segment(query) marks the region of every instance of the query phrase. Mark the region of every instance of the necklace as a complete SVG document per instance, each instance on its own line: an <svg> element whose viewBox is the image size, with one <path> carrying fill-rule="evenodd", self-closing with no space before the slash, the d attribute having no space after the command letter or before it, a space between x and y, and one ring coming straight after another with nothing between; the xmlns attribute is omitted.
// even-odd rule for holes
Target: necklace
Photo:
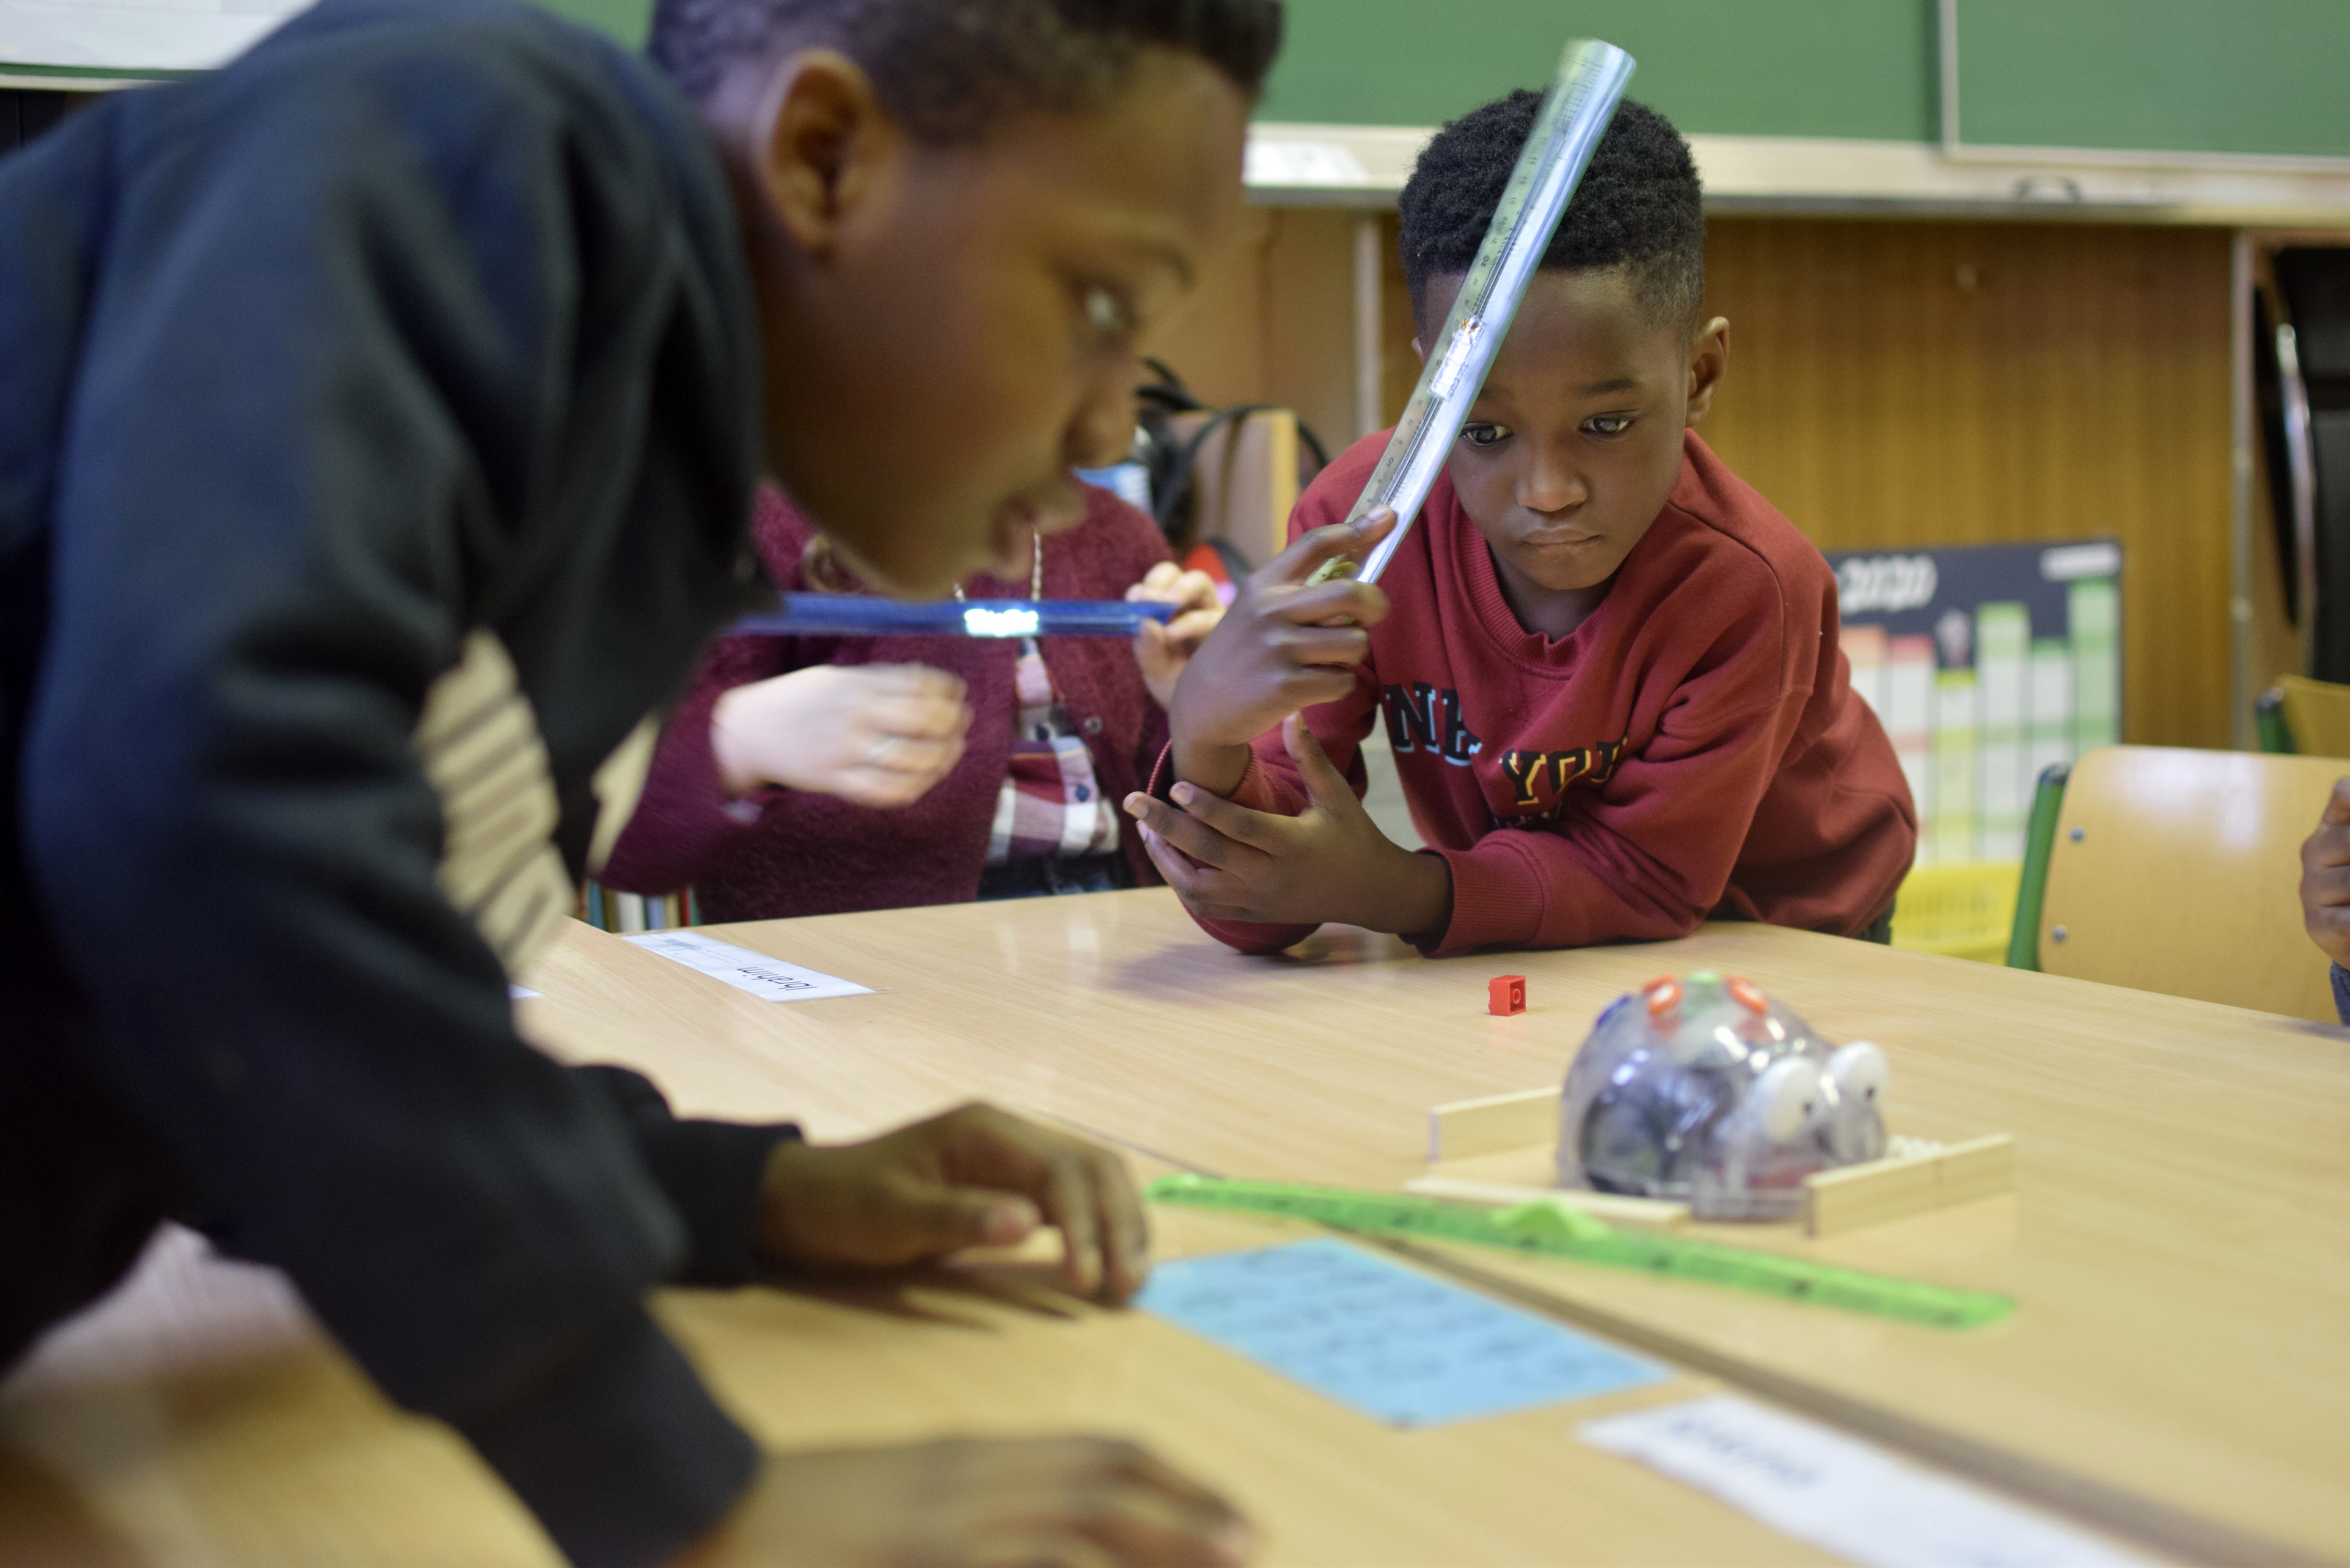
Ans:
<svg viewBox="0 0 2350 1568"><path fill-rule="evenodd" d="M1042 597L1042 565L1041 535L1032 531L1032 569L1030 587L1031 600L1040 600ZM958 584L951 588L956 600L964 601L967 597L962 586Z"/></svg>

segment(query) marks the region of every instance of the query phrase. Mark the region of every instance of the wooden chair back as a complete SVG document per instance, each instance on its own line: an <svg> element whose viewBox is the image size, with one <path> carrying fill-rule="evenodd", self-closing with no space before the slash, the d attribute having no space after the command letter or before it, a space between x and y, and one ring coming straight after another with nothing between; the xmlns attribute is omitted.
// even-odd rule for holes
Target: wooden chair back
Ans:
<svg viewBox="0 0 2350 1568"><path fill-rule="evenodd" d="M2291 751L2303 755L2350 759L2350 686L2289 674L2278 678L2281 712L2291 739Z"/></svg>
<svg viewBox="0 0 2350 1568"><path fill-rule="evenodd" d="M2303 931L2298 901L2299 846L2316 826L2334 781L2350 769L2337 758L2117 745L2090 751L2073 764L2050 852L2038 925L2038 966L2045 971L2325 1022L2336 1023L2326 960Z"/></svg>

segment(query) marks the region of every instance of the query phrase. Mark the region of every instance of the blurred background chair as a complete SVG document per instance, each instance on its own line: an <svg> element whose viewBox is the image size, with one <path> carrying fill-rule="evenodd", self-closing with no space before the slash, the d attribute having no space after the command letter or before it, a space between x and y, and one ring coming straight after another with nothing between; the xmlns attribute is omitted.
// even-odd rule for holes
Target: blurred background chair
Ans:
<svg viewBox="0 0 2350 1568"><path fill-rule="evenodd" d="M2284 674L2260 700L2254 710L2261 750L2265 753L2350 758L2350 685Z"/></svg>
<svg viewBox="0 0 2350 1568"><path fill-rule="evenodd" d="M2048 768L2036 794L2009 964L2164 993L2335 1023L2327 961L2303 929L2298 896L2299 846L2313 830L2345 763L2334 758L2119 745L2090 751L2068 768Z"/></svg>

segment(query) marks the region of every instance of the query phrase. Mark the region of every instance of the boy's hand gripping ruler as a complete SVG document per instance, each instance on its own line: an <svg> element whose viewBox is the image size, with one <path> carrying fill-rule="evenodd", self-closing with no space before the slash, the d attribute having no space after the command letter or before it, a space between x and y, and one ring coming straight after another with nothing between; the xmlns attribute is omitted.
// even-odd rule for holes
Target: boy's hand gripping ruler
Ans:
<svg viewBox="0 0 2350 1568"><path fill-rule="evenodd" d="M1153 601L1021 599L906 602L868 596L790 592L780 594L776 611L744 617L725 628L728 635L816 636L920 636L995 638L1075 636L1133 638L1146 621L1169 622L1180 606Z"/></svg>
<svg viewBox="0 0 2350 1568"><path fill-rule="evenodd" d="M1577 40L1568 44L1492 221L1440 333L1428 351L1421 375L1377 466L1346 519L1353 524L1381 506L1392 508L1397 523L1359 565L1348 556L1327 561L1308 581L1350 576L1377 582L1412 524L1476 397L1529 284L1634 70L1632 57L1605 41Z"/></svg>
<svg viewBox="0 0 2350 1568"><path fill-rule="evenodd" d="M1617 1231L1588 1217L1539 1202L1501 1211L1420 1198L1288 1184L1241 1181L1180 1174L1154 1180L1146 1195L1152 1201L1305 1220L1368 1235L1472 1243L1534 1256L1612 1267L1735 1289L1948 1329L1970 1329L1999 1322L2013 1313L2014 1302L1996 1294L1939 1286L1711 1242Z"/></svg>

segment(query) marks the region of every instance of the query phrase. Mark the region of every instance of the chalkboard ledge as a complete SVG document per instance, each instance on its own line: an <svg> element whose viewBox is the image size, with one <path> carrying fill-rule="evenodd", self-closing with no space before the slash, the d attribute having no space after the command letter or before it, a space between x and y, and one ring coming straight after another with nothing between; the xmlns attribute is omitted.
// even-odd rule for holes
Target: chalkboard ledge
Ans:
<svg viewBox="0 0 2350 1568"><path fill-rule="evenodd" d="M2071 159L2061 149L1967 150L1956 159L1927 142L1700 134L1690 136L1711 211L1804 214L1903 214L1972 218L2127 221L2194 224L2350 227L2350 165L2280 167L2272 161L2170 160L2100 151ZM1263 122L1252 125L1246 168L1250 199L1257 204L1390 208L1433 128Z"/></svg>

